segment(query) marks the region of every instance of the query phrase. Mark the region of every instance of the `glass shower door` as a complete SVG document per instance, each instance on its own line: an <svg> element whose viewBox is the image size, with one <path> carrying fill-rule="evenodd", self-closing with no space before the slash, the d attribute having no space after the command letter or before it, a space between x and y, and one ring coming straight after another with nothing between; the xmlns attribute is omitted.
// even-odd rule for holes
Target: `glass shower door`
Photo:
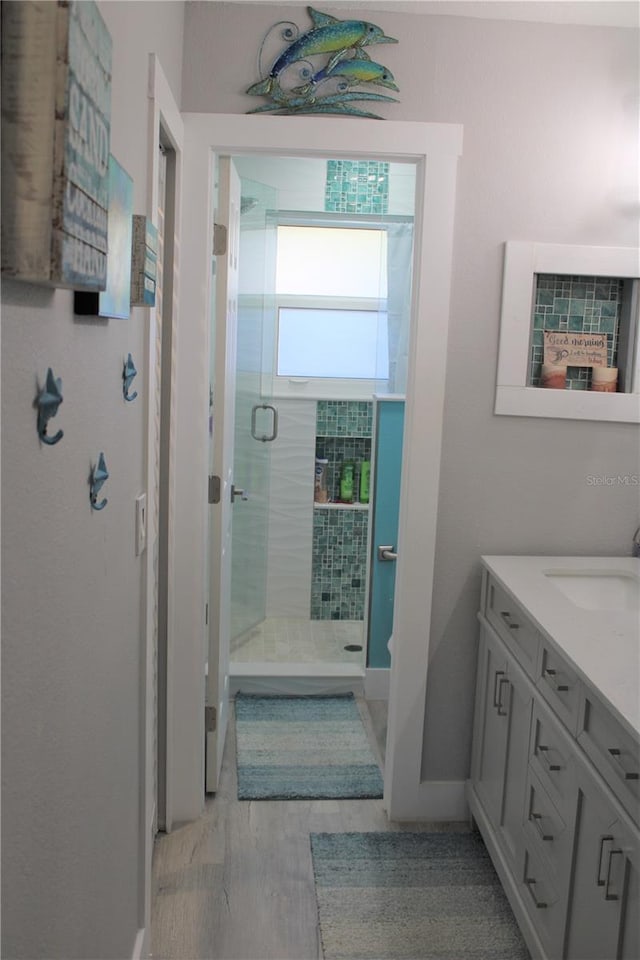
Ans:
<svg viewBox="0 0 640 960"><path fill-rule="evenodd" d="M272 437L277 427L277 417L271 403L275 326L275 278L276 232L268 214L276 208L276 189L243 177L240 226L240 284L238 307L234 480L247 499L234 513L232 547L231 644L265 618L266 604L269 492L271 441L265 438Z"/></svg>

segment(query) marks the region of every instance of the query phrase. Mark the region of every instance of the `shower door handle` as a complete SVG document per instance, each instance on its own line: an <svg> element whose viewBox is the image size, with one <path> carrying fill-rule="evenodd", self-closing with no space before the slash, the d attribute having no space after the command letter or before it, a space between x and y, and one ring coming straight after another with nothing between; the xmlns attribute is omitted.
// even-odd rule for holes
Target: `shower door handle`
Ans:
<svg viewBox="0 0 640 960"><path fill-rule="evenodd" d="M268 404L257 404L253 406L251 416L251 435L254 440L265 442L272 442L277 438L278 432L278 412L275 406ZM256 431L257 411L261 409L264 410L271 410L273 418L271 435L264 434L259 436Z"/></svg>
<svg viewBox="0 0 640 960"><path fill-rule="evenodd" d="M377 550L378 556L378 560L383 561L395 561L398 557L398 553L393 551L393 545L380 545Z"/></svg>

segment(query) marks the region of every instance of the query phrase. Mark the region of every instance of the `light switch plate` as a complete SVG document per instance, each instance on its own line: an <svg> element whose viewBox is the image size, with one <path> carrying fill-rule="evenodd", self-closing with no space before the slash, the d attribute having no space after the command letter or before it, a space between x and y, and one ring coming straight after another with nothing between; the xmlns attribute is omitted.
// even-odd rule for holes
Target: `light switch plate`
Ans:
<svg viewBox="0 0 640 960"><path fill-rule="evenodd" d="M146 547L147 521L147 502L146 493L142 493L135 499L135 532L136 556L140 556L144 551Z"/></svg>

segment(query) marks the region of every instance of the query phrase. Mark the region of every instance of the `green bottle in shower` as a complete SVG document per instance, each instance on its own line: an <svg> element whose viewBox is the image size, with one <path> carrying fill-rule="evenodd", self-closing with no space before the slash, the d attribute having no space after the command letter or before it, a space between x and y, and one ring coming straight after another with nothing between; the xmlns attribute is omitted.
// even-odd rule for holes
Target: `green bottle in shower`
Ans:
<svg viewBox="0 0 640 960"><path fill-rule="evenodd" d="M359 499L360 503L369 503L370 477L370 461L362 461L360 469L360 476Z"/></svg>
<svg viewBox="0 0 640 960"><path fill-rule="evenodd" d="M340 502L349 503L353 502L354 494L354 463L349 461L345 461L342 466L340 482Z"/></svg>

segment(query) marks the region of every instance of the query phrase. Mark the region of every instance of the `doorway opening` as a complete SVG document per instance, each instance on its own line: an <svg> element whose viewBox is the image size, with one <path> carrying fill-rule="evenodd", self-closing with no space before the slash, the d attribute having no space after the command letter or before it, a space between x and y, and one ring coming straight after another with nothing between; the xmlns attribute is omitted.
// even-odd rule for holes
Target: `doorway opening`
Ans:
<svg viewBox="0 0 640 960"><path fill-rule="evenodd" d="M410 328L416 164L291 158L233 157L241 181L239 276L233 482L245 492L233 509L230 660L231 689L306 690L361 686L367 666L389 668L388 637L375 640L379 650L369 651L369 608L392 605L385 622L392 622L393 587L371 579L374 540L372 518L376 489L375 437L378 405L383 399L405 397ZM322 490L315 481L316 469L323 472Z"/></svg>

